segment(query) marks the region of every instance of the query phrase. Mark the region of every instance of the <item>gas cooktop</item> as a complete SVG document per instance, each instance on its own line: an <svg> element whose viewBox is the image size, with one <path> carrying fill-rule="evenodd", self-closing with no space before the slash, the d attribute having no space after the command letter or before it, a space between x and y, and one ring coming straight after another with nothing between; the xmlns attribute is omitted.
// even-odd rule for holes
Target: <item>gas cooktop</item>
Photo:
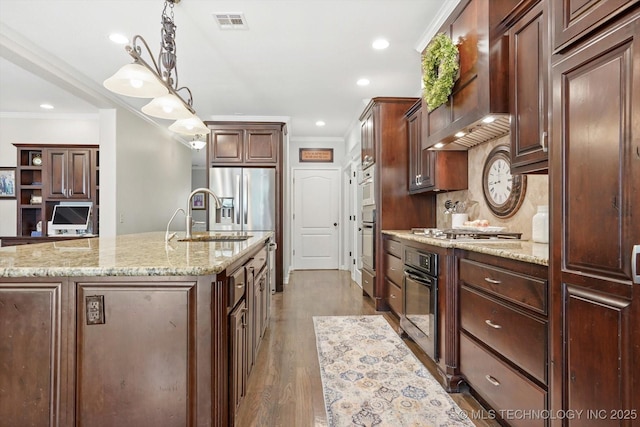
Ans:
<svg viewBox="0 0 640 427"><path fill-rule="evenodd" d="M477 229L472 230L466 229L448 229L426 228L412 228L411 230L413 234L423 235L428 237L446 240L469 240L492 239L498 239L521 240L522 232L508 232L501 230L490 230L485 231Z"/></svg>

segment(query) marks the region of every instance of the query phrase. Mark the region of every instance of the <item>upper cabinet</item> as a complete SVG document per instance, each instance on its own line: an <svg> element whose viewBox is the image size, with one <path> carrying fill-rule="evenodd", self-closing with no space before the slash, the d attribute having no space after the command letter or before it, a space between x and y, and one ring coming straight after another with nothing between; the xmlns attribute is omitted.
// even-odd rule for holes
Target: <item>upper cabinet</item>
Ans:
<svg viewBox="0 0 640 427"><path fill-rule="evenodd" d="M548 167L548 82L549 70L548 47L548 23L547 0L526 2L511 14L507 21L513 22L508 31L509 45L509 97L511 117L510 125L511 131L511 151L512 174L539 172L547 173Z"/></svg>
<svg viewBox="0 0 640 427"><path fill-rule="evenodd" d="M456 8L439 31L447 35L457 45L459 53L459 76L446 103L430 111L423 111L423 124L426 137L423 141L423 148L427 148L439 142L448 143L462 143L462 139L454 134L463 131L469 136L470 146L502 135L508 132L508 41L503 32L497 30L497 25L517 4L518 0L463 0ZM501 114L498 120L490 124L483 123L484 118Z"/></svg>
<svg viewBox="0 0 640 427"><path fill-rule="evenodd" d="M554 19L553 32L553 46L556 52L564 49L584 36L600 27L638 3L638 0L553 0L551 2Z"/></svg>
<svg viewBox="0 0 640 427"><path fill-rule="evenodd" d="M222 122L218 122L209 125L210 131L210 164L232 164L273 165L278 162L278 155L282 138L282 123L266 124L257 124L236 122L232 123Z"/></svg>
<svg viewBox="0 0 640 427"><path fill-rule="evenodd" d="M372 108L366 112L364 116L361 117L361 162L363 170L375 163L375 152L374 148L375 144L374 123L374 109Z"/></svg>
<svg viewBox="0 0 640 427"><path fill-rule="evenodd" d="M91 150L78 148L47 148L44 150L45 156L45 164L47 165L48 175L44 188L46 197L52 199L91 199Z"/></svg>
<svg viewBox="0 0 640 427"><path fill-rule="evenodd" d="M409 179L408 186L410 194L429 192L461 190L468 188L468 156L466 151L446 151L422 149L423 131L422 126L423 102L420 100L409 109L406 114L409 156Z"/></svg>

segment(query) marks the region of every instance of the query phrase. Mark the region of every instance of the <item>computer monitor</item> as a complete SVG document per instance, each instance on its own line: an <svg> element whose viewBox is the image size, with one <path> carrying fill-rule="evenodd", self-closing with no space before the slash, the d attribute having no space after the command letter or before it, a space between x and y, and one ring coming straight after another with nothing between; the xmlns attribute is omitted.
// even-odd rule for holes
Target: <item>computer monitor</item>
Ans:
<svg viewBox="0 0 640 427"><path fill-rule="evenodd" d="M89 226L91 214L91 205L70 205L60 204L53 207L54 208L51 222L49 226L54 233L70 233L81 234L86 232Z"/></svg>

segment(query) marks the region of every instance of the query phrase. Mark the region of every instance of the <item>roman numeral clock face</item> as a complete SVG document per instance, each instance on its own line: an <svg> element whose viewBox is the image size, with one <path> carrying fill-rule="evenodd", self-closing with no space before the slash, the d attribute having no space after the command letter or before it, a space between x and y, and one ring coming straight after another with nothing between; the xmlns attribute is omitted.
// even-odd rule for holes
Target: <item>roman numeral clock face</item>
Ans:
<svg viewBox="0 0 640 427"><path fill-rule="evenodd" d="M526 176L520 175L511 175L511 165L508 145L499 145L492 150L487 157L483 171L483 194L488 206L495 215L501 218L507 218L513 215L519 208L524 198L526 187Z"/></svg>

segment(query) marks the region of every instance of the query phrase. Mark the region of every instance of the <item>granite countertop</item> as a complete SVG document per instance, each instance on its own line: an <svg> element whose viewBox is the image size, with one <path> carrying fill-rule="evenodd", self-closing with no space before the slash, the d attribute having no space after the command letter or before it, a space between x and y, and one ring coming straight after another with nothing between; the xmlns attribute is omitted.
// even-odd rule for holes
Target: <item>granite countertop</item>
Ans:
<svg viewBox="0 0 640 427"><path fill-rule="evenodd" d="M548 244L535 243L528 241L492 240L488 240L460 241L434 238L412 233L411 231L405 230L382 230L382 233L395 236L403 239L440 247L462 249L530 263L548 266L549 250Z"/></svg>
<svg viewBox="0 0 640 427"><path fill-rule="evenodd" d="M67 277L90 276L194 276L216 274L222 272L232 263L241 258L251 249L255 249L274 234L271 232L249 232L251 237L244 241L184 242L176 240L183 237L182 233L168 243L164 242L165 232L150 232L109 237L81 238L56 242L4 247L0 248L0 278L19 277ZM241 234L230 232L220 233L194 233L194 237L218 234L226 235Z"/></svg>

